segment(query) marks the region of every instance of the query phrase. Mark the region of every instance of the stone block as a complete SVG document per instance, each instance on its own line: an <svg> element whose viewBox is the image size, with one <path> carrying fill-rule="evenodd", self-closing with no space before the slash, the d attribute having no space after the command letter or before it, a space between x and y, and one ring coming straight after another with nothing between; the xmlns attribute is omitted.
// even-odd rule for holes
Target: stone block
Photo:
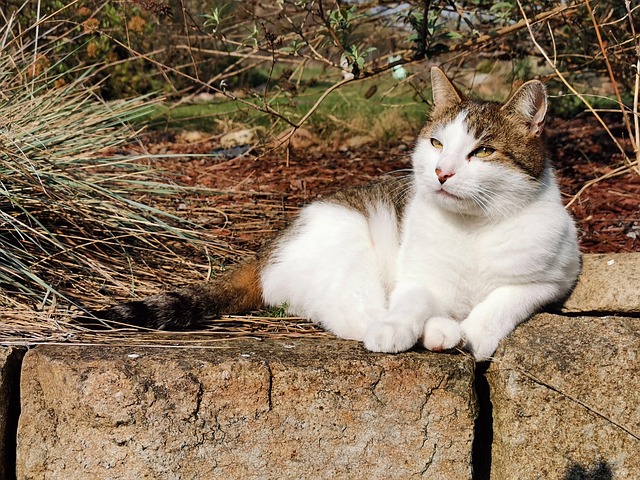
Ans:
<svg viewBox="0 0 640 480"><path fill-rule="evenodd" d="M640 319L619 317L564 317L542 313L519 327L510 338L502 342L487 373L493 416L493 434L491 480L524 479L554 479L565 480L583 478L614 479L634 479L640 470Z"/></svg>
<svg viewBox="0 0 640 480"><path fill-rule="evenodd" d="M640 313L640 253L618 253L616 254L595 254L583 255L583 268L574 291L563 306L562 311L568 313L578 313L582 312L597 313Z"/></svg>
<svg viewBox="0 0 640 480"><path fill-rule="evenodd" d="M261 479L414 478L470 478L472 441L477 407L473 387L474 363L468 356L433 354L422 350L395 355L367 353L359 343L336 340L264 340L240 339L200 348L101 347L37 346L25 355L21 385L22 411L18 432L17 470L19 479L210 479Z"/></svg>

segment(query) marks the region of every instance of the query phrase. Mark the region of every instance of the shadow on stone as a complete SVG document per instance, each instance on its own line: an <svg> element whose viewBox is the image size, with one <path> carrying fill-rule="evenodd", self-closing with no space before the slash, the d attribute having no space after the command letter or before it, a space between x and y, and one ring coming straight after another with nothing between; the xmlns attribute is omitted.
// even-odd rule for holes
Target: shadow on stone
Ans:
<svg viewBox="0 0 640 480"><path fill-rule="evenodd" d="M472 451L473 480L489 480L491 473L491 463L493 432L493 412L488 381L485 375L490 364L489 362L476 363L474 383L478 404L478 414L475 422L474 431L474 437Z"/></svg>
<svg viewBox="0 0 640 480"><path fill-rule="evenodd" d="M607 462L599 461L592 468L588 469L578 463L571 466L564 476L562 480L612 480L613 477L611 468Z"/></svg>
<svg viewBox="0 0 640 480"><path fill-rule="evenodd" d="M16 478L16 456L18 419L20 415L20 371L22 362L26 349L20 348L10 348L2 352L4 359L4 365L0 365L0 479L12 480Z"/></svg>

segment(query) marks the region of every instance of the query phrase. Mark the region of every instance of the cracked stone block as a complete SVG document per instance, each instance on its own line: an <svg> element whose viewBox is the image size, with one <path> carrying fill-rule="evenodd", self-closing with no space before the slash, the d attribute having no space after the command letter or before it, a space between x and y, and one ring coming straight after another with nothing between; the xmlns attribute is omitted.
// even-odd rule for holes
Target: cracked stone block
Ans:
<svg viewBox="0 0 640 480"><path fill-rule="evenodd" d="M15 428L17 423L19 412L19 405L17 401L17 396L19 384L20 370L20 363L25 349L9 347L11 348L0 347L0 461L0 479L10 478L13 474L15 466Z"/></svg>
<svg viewBox="0 0 640 480"><path fill-rule="evenodd" d="M413 478L470 478L473 432L477 409L473 385L474 363L468 356L435 354L419 351L393 355L368 353L358 343L338 340L267 340L237 339L197 348L103 347L37 346L25 355L21 385L22 413L19 424L17 465L18 479L141 479L145 478L182 479L225 478L260 479Z"/></svg>
<svg viewBox="0 0 640 480"><path fill-rule="evenodd" d="M493 409L493 434L491 480L524 479L636 479L640 469L640 318L610 317L565 317L542 313L519 327L510 338L502 342L487 373Z"/></svg>
<svg viewBox="0 0 640 480"><path fill-rule="evenodd" d="M572 294L563 305L562 311L568 313L579 313L583 312L592 313L598 312L611 313L640 313L640 253L617 253L615 254L597 254L583 255L583 268L575 288Z"/></svg>

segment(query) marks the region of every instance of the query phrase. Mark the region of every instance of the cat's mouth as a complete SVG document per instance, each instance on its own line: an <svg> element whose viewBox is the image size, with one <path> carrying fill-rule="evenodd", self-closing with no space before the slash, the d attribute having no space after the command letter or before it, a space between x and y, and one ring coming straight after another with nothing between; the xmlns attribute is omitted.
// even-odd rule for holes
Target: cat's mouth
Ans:
<svg viewBox="0 0 640 480"><path fill-rule="evenodd" d="M462 198L456 195L451 193L441 186L435 193L439 196L443 198L449 198L455 200L462 200Z"/></svg>

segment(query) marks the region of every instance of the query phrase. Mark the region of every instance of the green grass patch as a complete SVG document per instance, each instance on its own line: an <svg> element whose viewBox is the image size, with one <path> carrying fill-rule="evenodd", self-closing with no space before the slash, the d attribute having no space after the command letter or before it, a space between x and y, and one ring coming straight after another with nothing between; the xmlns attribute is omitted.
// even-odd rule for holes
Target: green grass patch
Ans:
<svg viewBox="0 0 640 480"><path fill-rule="evenodd" d="M260 311L259 314L260 316L272 318L284 318L288 317L287 310L289 306L286 302L281 305L277 306L269 306Z"/></svg>
<svg viewBox="0 0 640 480"><path fill-rule="evenodd" d="M305 126L321 137L326 139L334 136L369 135L384 143L392 141L397 137L417 132L424 123L428 107L410 85L385 78L373 78L346 85L329 94L308 120ZM242 101L226 99L204 103L184 104L165 103L157 106L153 112L141 121L154 127L204 131L218 133L228 128L229 123L245 125L251 127L263 126L275 135L290 127L283 119L263 111L267 106L292 123L298 124L326 90L327 86L315 84L295 93L275 90L269 93L266 105L264 97L257 95L243 97Z"/></svg>

